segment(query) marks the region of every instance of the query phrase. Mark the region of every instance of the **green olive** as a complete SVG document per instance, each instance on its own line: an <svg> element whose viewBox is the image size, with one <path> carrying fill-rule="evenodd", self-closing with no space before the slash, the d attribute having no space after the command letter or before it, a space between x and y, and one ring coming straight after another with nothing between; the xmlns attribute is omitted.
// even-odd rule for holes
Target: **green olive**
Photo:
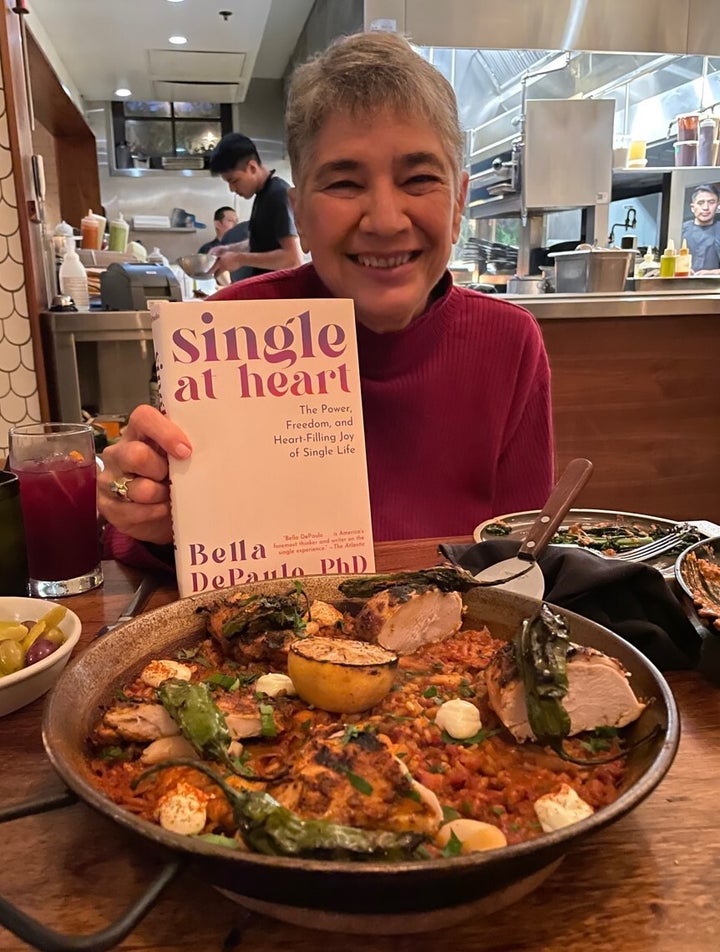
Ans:
<svg viewBox="0 0 720 952"><path fill-rule="evenodd" d="M25 658L25 654L18 641L6 639L0 642L0 676L12 674L22 669L24 665Z"/></svg>

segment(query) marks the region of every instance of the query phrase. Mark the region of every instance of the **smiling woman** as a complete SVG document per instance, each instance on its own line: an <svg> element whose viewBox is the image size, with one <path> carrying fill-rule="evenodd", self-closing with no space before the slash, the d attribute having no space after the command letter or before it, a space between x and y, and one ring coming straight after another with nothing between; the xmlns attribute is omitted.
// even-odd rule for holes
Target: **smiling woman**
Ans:
<svg viewBox="0 0 720 952"><path fill-rule="evenodd" d="M286 116L288 146L295 182L292 198L300 240L313 263L239 282L215 294L216 300L259 299L351 298L355 306L373 529L376 540L469 534L478 522L492 515L541 506L553 482L549 369L540 331L531 314L516 305L454 286L446 265L457 238L465 202L467 176L462 167L462 135L453 90L442 74L418 55L403 37L385 32L347 36L295 71L290 84ZM154 487L145 504L135 497L121 505L103 483L98 501L106 520L138 539L168 543L172 538L166 481L166 452L187 458L191 451L183 434L160 415L141 407L133 416L123 439L107 451L105 481L133 471ZM110 529L111 554L135 559L140 554Z"/></svg>

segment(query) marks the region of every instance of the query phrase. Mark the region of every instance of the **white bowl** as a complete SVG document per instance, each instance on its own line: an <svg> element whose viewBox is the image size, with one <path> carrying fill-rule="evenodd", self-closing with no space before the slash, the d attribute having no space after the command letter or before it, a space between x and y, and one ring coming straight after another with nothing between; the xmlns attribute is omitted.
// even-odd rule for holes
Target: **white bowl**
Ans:
<svg viewBox="0 0 720 952"><path fill-rule="evenodd" d="M80 637L82 628L81 621L75 613L68 609L64 618L58 626L66 636L66 641L50 655L39 661L12 674L0 676L0 717L16 710L30 703L48 691L55 683L68 662L72 652ZM0 621L13 621L38 620L48 613L57 603L38 598L5 596L0 598Z"/></svg>

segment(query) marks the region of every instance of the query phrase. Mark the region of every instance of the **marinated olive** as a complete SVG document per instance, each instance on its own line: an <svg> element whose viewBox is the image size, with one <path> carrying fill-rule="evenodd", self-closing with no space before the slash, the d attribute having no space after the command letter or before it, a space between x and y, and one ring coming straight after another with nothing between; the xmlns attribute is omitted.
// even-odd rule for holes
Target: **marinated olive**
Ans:
<svg viewBox="0 0 720 952"><path fill-rule="evenodd" d="M28 650L25 656L25 665L26 667L36 663L52 654L59 646L55 643L45 638L38 638L31 646Z"/></svg>
<svg viewBox="0 0 720 952"><path fill-rule="evenodd" d="M0 676L12 674L18 671L23 667L25 655L18 641L8 639L0 642Z"/></svg>

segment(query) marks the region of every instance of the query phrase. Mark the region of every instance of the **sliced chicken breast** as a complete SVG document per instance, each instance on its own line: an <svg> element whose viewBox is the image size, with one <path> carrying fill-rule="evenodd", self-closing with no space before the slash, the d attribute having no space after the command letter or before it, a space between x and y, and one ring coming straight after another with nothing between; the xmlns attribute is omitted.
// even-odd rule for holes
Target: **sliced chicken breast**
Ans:
<svg viewBox="0 0 720 952"><path fill-rule="evenodd" d="M573 645L567 657L568 691L562 703L570 718L572 735L602 727L621 728L633 722L640 716L646 705L638 700L629 684L629 674L617 660L591 648ZM489 701L503 723L518 741L531 740L534 736L528 721L524 690L514 658L513 646L509 644L497 651L486 671Z"/></svg>
<svg viewBox="0 0 720 952"><path fill-rule="evenodd" d="M434 587L421 591L404 586L385 590L369 598L355 619L355 636L361 639L376 643L389 650L401 654L409 654L427 644L441 641L457 632L461 628L463 607L461 595L454 591L445 593Z"/></svg>

